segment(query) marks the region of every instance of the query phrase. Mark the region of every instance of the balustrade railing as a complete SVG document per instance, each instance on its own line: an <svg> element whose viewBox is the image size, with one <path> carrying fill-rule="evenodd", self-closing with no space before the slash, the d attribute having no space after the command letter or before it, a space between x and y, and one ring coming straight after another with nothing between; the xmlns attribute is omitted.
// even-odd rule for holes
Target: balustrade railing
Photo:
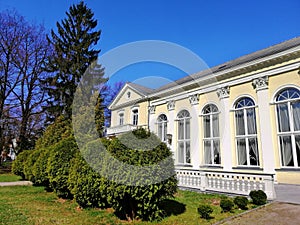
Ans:
<svg viewBox="0 0 300 225"><path fill-rule="evenodd" d="M179 187L192 188L198 189L202 191L211 191L216 192L229 193L241 195L249 195L251 190L262 190L266 193L269 200L275 199L276 197L274 187L274 181L273 174L258 174L250 173L228 172L220 172L203 170L181 169L177 169L176 171L178 182Z"/></svg>

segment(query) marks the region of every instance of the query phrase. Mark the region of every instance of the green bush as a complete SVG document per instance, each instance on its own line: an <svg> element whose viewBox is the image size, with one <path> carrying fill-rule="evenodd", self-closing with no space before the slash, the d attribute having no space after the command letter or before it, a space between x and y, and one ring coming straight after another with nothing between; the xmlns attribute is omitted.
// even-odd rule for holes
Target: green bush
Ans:
<svg viewBox="0 0 300 225"><path fill-rule="evenodd" d="M220 207L221 207L223 212L227 212L231 211L234 205L233 201L232 200L227 198L228 199L221 199L220 203Z"/></svg>
<svg viewBox="0 0 300 225"><path fill-rule="evenodd" d="M249 195L251 198L253 202L253 204L258 205L262 205L266 204L267 200L267 196L264 191L260 190L252 190Z"/></svg>
<svg viewBox="0 0 300 225"><path fill-rule="evenodd" d="M209 205L205 204L201 204L197 209L198 212L201 217L201 218L208 219L210 218L210 214L213 212L213 208Z"/></svg>
<svg viewBox="0 0 300 225"><path fill-rule="evenodd" d="M68 184L69 188L75 199L78 204L82 207L98 207L103 208L108 207L107 198L107 190L109 182L92 169L83 158L80 153L77 153L75 157L71 161L71 167L69 171Z"/></svg>
<svg viewBox="0 0 300 225"><path fill-rule="evenodd" d="M49 125L42 136L37 140L35 148L36 149L46 148L52 146L56 144L62 140L69 137L73 135L73 131L71 121L70 119L67 119L63 116L59 116L55 121L53 124Z"/></svg>
<svg viewBox="0 0 300 225"><path fill-rule="evenodd" d="M12 172L17 175L20 176L21 176L22 179L25 179L24 167L24 163L25 163L28 157L33 151L31 150L25 150L21 152L13 162L12 165Z"/></svg>
<svg viewBox="0 0 300 225"><path fill-rule="evenodd" d="M110 182L108 188L108 202L114 208L117 215L121 218L139 219L146 220L154 220L159 218L163 213L159 207L160 202L169 197L173 197L177 190L177 181L174 169L174 163L172 159L170 151L165 144L160 141L155 135L143 130L138 130L140 131L127 133L118 138L113 139L110 143L107 150L110 154L103 155L102 152L96 152L93 150L99 148L96 142L89 143L83 155L96 169L109 177ZM169 178L155 184L151 183L151 179L160 177L165 174L170 174ZM150 142L153 149L149 150L150 144L146 142L151 135ZM157 164L165 159L163 168ZM129 149L128 145L133 147ZM142 172L139 168L143 168ZM113 173L109 174L112 170Z"/></svg>
<svg viewBox="0 0 300 225"><path fill-rule="evenodd" d="M36 150L40 152L39 156L34 164L32 174L34 175L35 179L35 185L42 186L44 186L47 190L51 190L48 176L47 171L47 167L48 159L52 150L52 148L50 147L48 148L43 148L38 150Z"/></svg>
<svg viewBox="0 0 300 225"><path fill-rule="evenodd" d="M234 204L236 204L240 209L245 210L247 209L248 199L246 197L242 196L238 196L234 198Z"/></svg>
<svg viewBox="0 0 300 225"><path fill-rule="evenodd" d="M70 163L76 152L78 152L78 147L74 138L70 137L65 139L64 139L55 145L52 150L49 157L47 165L47 172L49 180L50 187L55 191L58 197L65 198L72 198L72 194L68 188L68 182Z"/></svg>
<svg viewBox="0 0 300 225"><path fill-rule="evenodd" d="M31 150L32 152L27 158L25 162L24 163L24 170L25 178L30 181L34 183L32 184L35 184L36 178L33 173L33 168L35 163L39 156L41 152L36 150Z"/></svg>

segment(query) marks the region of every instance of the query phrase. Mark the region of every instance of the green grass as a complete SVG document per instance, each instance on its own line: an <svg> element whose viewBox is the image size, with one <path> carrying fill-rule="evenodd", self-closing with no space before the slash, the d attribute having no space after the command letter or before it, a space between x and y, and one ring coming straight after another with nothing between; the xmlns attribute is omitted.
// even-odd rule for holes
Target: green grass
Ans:
<svg viewBox="0 0 300 225"><path fill-rule="evenodd" d="M104 224L108 225L121 224L148 225L152 224L161 225L177 225L186 224L190 225L203 224L210 224L243 211L236 210L231 213L221 213L221 208L218 206L221 196L219 195L200 194L195 192L185 191L179 191L175 198L164 202L164 206L167 210L167 217L161 221L155 222L145 222L139 221L129 222L119 220L113 213L112 209L101 210L99 209L80 209L74 201L58 199L54 193L46 192L43 187L25 186L17 186L13 187L0 187L0 224L11 225L20 224L24 225L39 224L47 225L50 224L58 224L71 225L75 224L86 225L94 224L92 225ZM197 208L200 203L207 203L212 205L214 211L211 215L213 219L207 220L201 219L197 212Z"/></svg>
<svg viewBox="0 0 300 225"><path fill-rule="evenodd" d="M20 181L21 179L21 177L13 174L11 173L7 173L5 174L0 174L0 182L9 182Z"/></svg>

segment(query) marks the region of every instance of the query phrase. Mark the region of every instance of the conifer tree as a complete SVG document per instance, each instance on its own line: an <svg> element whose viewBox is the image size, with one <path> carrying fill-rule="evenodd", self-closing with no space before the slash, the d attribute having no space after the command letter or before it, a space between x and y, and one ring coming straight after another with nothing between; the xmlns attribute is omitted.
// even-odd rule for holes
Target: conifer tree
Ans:
<svg viewBox="0 0 300 225"><path fill-rule="evenodd" d="M50 98L47 109L48 115L48 121L52 121L59 115L64 114L64 117L71 118L72 108L71 108L77 86L81 78L91 63L97 60L97 57L100 51L94 48L99 40L100 39L101 31L96 29L97 25L97 20L94 19L94 14L91 9L90 10L82 0L80 3L71 6L66 14L66 18L59 23L57 21L57 34L51 29L51 37L47 37L49 41L54 47L55 56L47 60L46 65L46 70L52 74L45 81L44 85Z"/></svg>

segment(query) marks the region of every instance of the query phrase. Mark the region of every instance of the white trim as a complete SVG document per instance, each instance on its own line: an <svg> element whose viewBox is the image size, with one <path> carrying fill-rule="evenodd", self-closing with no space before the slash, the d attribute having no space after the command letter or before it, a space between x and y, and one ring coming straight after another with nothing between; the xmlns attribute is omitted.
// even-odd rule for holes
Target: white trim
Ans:
<svg viewBox="0 0 300 225"><path fill-rule="evenodd" d="M257 104L255 99L252 95L248 94L244 94L240 95L233 100L231 107L231 111L235 111L240 109L236 109L235 106L238 101L243 98L249 98L254 102L254 106L250 106L244 107L242 108L250 108L257 107Z"/></svg>

